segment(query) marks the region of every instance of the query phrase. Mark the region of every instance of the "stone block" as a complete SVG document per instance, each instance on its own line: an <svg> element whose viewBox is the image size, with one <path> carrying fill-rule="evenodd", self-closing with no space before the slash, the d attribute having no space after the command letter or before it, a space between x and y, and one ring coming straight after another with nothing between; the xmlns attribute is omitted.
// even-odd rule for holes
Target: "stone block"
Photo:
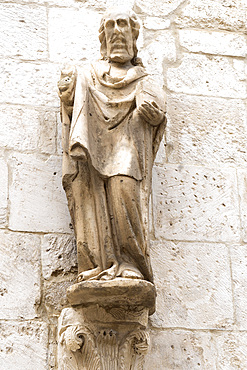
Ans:
<svg viewBox="0 0 247 370"><path fill-rule="evenodd" d="M48 158L43 158L35 155L20 154L14 155L10 158L10 164L12 180L10 186L9 192L10 204L9 225L12 230L40 232L55 232L70 233L70 218L65 193L62 188L61 179L62 164L60 157L52 156Z"/></svg>
<svg viewBox="0 0 247 370"><path fill-rule="evenodd" d="M87 0L85 3L85 0L63 0L61 3L61 0L49 0L49 6L56 6L60 8L72 8L76 9L87 8L91 8L101 12L105 10L110 7L122 6L126 5L126 1L124 0ZM32 3L30 4L36 3L40 4L45 5L47 4L47 0L24 0L21 2L26 3ZM128 8L132 8L135 2L135 0L129 0L128 3ZM2 0L2 2L14 2L17 0Z"/></svg>
<svg viewBox="0 0 247 370"><path fill-rule="evenodd" d="M154 225L156 238L165 238L169 240L206 241L219 242L240 240L240 222L238 208L238 196L235 170L230 168L212 169L193 166L172 165L168 165L164 168L155 168L153 172Z"/></svg>
<svg viewBox="0 0 247 370"><path fill-rule="evenodd" d="M0 105L0 125L6 128L0 132L0 146L7 149L12 149L20 151L26 151L30 152L35 151L39 151L42 153L47 153L54 154L56 151L56 136L57 116L56 112L43 108L33 108L11 105Z"/></svg>
<svg viewBox="0 0 247 370"><path fill-rule="evenodd" d="M232 272L234 297L236 317L236 321L237 327L241 330L247 330L247 298L246 294L247 276L247 245L236 245L231 247L230 248L231 259L232 267Z"/></svg>
<svg viewBox="0 0 247 370"><path fill-rule="evenodd" d="M1 22L0 26L1 44L0 55L4 57L10 56L19 57L25 59L45 59L48 57L47 46L47 19L45 7L30 7L17 4L0 4L0 12Z"/></svg>
<svg viewBox="0 0 247 370"><path fill-rule="evenodd" d="M40 257L39 253L40 245L40 236L2 231L0 233L0 278L1 283L0 292L0 319L29 319L37 317L36 307L40 302L41 297L40 286Z"/></svg>
<svg viewBox="0 0 247 370"><path fill-rule="evenodd" d="M217 332L212 334L213 344L214 342L216 351L212 353L212 356L215 356L216 365L216 369L223 370L229 369L230 370L245 370L247 367L247 332Z"/></svg>
<svg viewBox="0 0 247 370"><path fill-rule="evenodd" d="M245 36L241 34L230 33L222 32L218 32L199 30L185 30L183 29L179 31L179 35L180 45L188 51L193 52L199 52L211 54L225 55L232 56L245 57L247 52L247 46Z"/></svg>
<svg viewBox="0 0 247 370"><path fill-rule="evenodd" d="M0 180L0 190L1 188L0 195L0 228L5 227L7 222L7 216L8 208L7 210L8 204L8 168L6 162L2 159L0 159L0 175L1 173Z"/></svg>
<svg viewBox="0 0 247 370"><path fill-rule="evenodd" d="M245 65L243 60L233 60L226 57L212 56L189 54L185 54L180 65L175 68L169 68L167 72L167 87L174 92L191 94L238 98L246 98L245 73Z"/></svg>
<svg viewBox="0 0 247 370"><path fill-rule="evenodd" d="M159 82L162 86L162 82L160 82L161 77L163 73L164 64L170 63L174 63L176 60L176 45L175 38L171 30L166 30L164 31L159 31L158 35L151 31L144 31L144 46L140 50L142 57L143 63L150 73L158 76Z"/></svg>
<svg viewBox="0 0 247 370"><path fill-rule="evenodd" d="M58 117L57 111L42 110L39 115L39 129L38 148L41 153L48 154L55 154L57 150L57 125L58 127L57 119L57 115Z"/></svg>
<svg viewBox="0 0 247 370"><path fill-rule="evenodd" d="M237 170L238 184L239 200L240 208L241 221L242 233L242 237L245 243L246 241L247 243L247 173L246 169L239 169Z"/></svg>
<svg viewBox="0 0 247 370"><path fill-rule="evenodd" d="M44 302L47 312L49 316L59 316L60 313L63 308L69 306L69 305L66 294L67 290L68 287L72 285L75 281L76 275L75 278L70 277L70 279L65 280L61 281L51 282L45 282L44 287Z"/></svg>
<svg viewBox="0 0 247 370"><path fill-rule="evenodd" d="M168 19L164 19L156 17L146 17L146 18L143 22L144 28L154 30L161 30L169 28L170 24L170 20Z"/></svg>
<svg viewBox="0 0 247 370"><path fill-rule="evenodd" d="M9 370L20 369L31 370L35 369L40 370L47 369L47 353L48 333L47 324L35 321L11 322L0 322L0 356L1 370Z"/></svg>
<svg viewBox="0 0 247 370"><path fill-rule="evenodd" d="M191 96L179 94L172 94L167 97L167 106L168 122L166 132L168 148L168 161L172 163L187 163L203 165L223 165L227 166L231 165L242 166L246 166L247 162L247 145L246 141L247 131L247 125L246 108L243 101L234 99L227 99L208 97Z"/></svg>
<svg viewBox="0 0 247 370"><path fill-rule="evenodd" d="M211 334L204 332L194 332L179 330L154 331L154 329L151 333L151 345L145 361L144 370L154 369L155 370L172 370L176 369L183 370L201 369L206 370L216 370L215 345L212 341Z"/></svg>
<svg viewBox="0 0 247 370"><path fill-rule="evenodd" d="M55 276L61 274L65 274L71 271L76 271L77 266L76 243L74 237L70 235L57 235L47 234L49 235L44 235L41 250L42 270L44 279L48 279L52 276Z"/></svg>
<svg viewBox="0 0 247 370"><path fill-rule="evenodd" d="M247 15L246 0L227 0L229 1L221 0L191 0L182 8L175 18L175 23L180 27L189 27L223 29L233 31L245 31L247 26Z"/></svg>
<svg viewBox="0 0 247 370"><path fill-rule="evenodd" d="M81 62L92 62L100 58L100 43L98 37L98 30L100 23L101 15L93 10L89 10L84 8L80 10L70 9L52 8L49 12L49 48L50 58L52 61L56 61L60 63L70 63L75 64ZM72 23L74 27L70 27Z"/></svg>
<svg viewBox="0 0 247 370"><path fill-rule="evenodd" d="M150 350L146 358L144 370L152 369L159 370L172 370L176 369L187 370L197 369L210 370L242 370L246 369L247 363L247 334L243 332L226 333L218 331L212 333L199 331L167 330L165 331L155 331L151 332L151 343Z"/></svg>
<svg viewBox="0 0 247 370"><path fill-rule="evenodd" d="M151 254L155 283L158 294L157 299L156 312L151 318L152 325L156 327L183 327L192 329L231 328L233 323L233 301L231 283L231 275L228 251L227 247L222 244L208 243L191 243L185 242L175 243L166 241L162 243L153 242Z"/></svg>
<svg viewBox="0 0 247 370"><path fill-rule="evenodd" d="M57 5L61 7L78 6L77 1L78 0L63 0L62 4L61 1L57 0L49 0L49 5ZM33 6L33 4L40 5L47 5L47 0L23 0L22 3L26 5L30 5ZM16 0L2 0L2 3L16 3Z"/></svg>
<svg viewBox="0 0 247 370"><path fill-rule="evenodd" d="M170 1L156 0L155 2L151 0L136 0L135 5L135 11L140 14L145 13L149 15L150 16L158 16L156 15L162 16L166 16L175 11L183 2L183 0L176 0Z"/></svg>
<svg viewBox="0 0 247 370"><path fill-rule="evenodd" d="M60 74L59 68L57 65L49 63L43 63L39 64L37 63L19 62L12 60L5 61L3 58L0 62L0 70L2 78L2 87L0 91L0 103L5 102L5 103L24 104L35 106L50 106L59 107L59 100L57 92L57 84Z"/></svg>

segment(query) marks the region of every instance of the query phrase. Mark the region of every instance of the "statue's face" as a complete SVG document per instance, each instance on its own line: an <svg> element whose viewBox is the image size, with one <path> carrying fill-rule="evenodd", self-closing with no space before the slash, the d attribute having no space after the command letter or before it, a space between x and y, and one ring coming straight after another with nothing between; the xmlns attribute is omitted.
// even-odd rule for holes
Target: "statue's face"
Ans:
<svg viewBox="0 0 247 370"><path fill-rule="evenodd" d="M111 60L120 63L125 63L129 61L134 57L133 44L133 38L132 31L129 18L127 14L121 13L115 13L117 14L112 14L107 18L105 20L104 24L106 40L107 52L107 57Z"/></svg>

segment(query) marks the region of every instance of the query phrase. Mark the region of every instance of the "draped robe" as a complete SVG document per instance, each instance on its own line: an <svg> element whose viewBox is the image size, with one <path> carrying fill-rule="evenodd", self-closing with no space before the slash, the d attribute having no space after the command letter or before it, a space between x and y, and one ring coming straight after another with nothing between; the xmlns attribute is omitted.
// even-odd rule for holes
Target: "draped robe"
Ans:
<svg viewBox="0 0 247 370"><path fill-rule="evenodd" d="M160 109L164 110L165 101L163 93L154 83L143 67L134 66L128 70L124 78L112 78L109 73L110 63L103 61L98 61L88 70L78 71L72 117L71 121L66 111L66 106L62 105L63 137L63 185L67 195L68 203L77 241L78 267L79 273L97 268L101 273L98 277L114 264L118 266L115 276L121 276L121 265L132 266L140 271L144 279L152 281L152 273L149 254L149 202L153 162L164 131L165 121L156 126L149 122L145 122L137 113L136 109L144 100L155 101ZM86 160L78 158L73 153L78 146L84 151Z"/></svg>

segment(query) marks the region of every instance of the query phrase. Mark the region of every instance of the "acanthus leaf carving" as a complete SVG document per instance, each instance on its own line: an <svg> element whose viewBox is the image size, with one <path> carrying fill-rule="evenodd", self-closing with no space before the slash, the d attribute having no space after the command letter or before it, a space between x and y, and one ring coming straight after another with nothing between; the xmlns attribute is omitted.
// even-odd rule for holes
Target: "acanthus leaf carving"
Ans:
<svg viewBox="0 0 247 370"><path fill-rule="evenodd" d="M70 324L61 327L60 331L59 346L59 370L142 370L144 362L144 357L147 352L149 344L149 336L145 329L140 328L140 325L136 323L132 330L125 324L119 320L120 324L103 322L87 322L85 325L78 322L78 311L74 317L75 323L73 326L73 317L74 311L70 308ZM98 311L102 313L103 308Z"/></svg>

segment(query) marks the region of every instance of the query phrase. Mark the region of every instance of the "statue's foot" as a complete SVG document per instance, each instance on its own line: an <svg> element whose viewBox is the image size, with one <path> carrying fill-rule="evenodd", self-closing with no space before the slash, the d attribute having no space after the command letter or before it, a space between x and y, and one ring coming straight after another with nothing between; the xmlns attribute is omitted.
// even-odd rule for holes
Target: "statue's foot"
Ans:
<svg viewBox="0 0 247 370"><path fill-rule="evenodd" d="M77 278L77 282L80 282L85 281L91 279L92 279L98 275L101 271L101 269L100 267L96 267L96 268L84 271L79 274Z"/></svg>
<svg viewBox="0 0 247 370"><path fill-rule="evenodd" d="M134 271L129 269L125 269L127 270L123 270L120 276L120 277L124 278L135 279L144 279L143 275L138 271Z"/></svg>
<svg viewBox="0 0 247 370"><path fill-rule="evenodd" d="M114 263L111 267L105 270L98 275L98 280L108 281L109 280L113 280L116 276L118 268L118 264L116 263Z"/></svg>
<svg viewBox="0 0 247 370"><path fill-rule="evenodd" d="M144 279L143 275L141 273L138 268L128 263L122 263L119 268L117 275L119 277L131 279Z"/></svg>

